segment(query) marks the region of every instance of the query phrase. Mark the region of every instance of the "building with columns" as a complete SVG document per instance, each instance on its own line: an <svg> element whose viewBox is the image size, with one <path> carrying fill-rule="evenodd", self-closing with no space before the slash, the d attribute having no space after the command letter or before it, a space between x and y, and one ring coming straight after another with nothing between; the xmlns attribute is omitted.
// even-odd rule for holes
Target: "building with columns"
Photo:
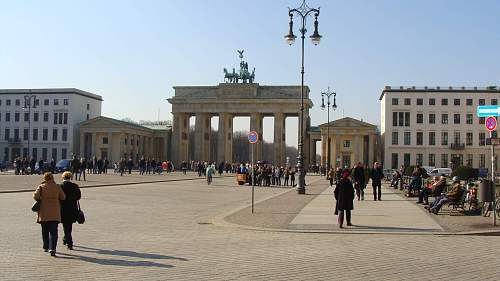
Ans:
<svg viewBox="0 0 500 281"><path fill-rule="evenodd" d="M321 162L317 164L325 166L327 162L329 153L330 167L351 167L356 163L360 162L366 165L371 165L377 160L377 141L378 131L376 126L365 122L348 117L340 119L311 128L310 132L311 146L311 157L316 154L316 142L321 141Z"/></svg>
<svg viewBox="0 0 500 281"><path fill-rule="evenodd" d="M174 163L178 164L184 161L199 160L204 161L233 162L233 118L239 116L250 116L250 131L257 131L262 141L263 123L263 117L274 117L274 165L285 165L285 128L286 118L292 116L299 116L301 99L300 94L301 86L263 86L256 83L222 83L217 86L174 86L174 96L168 99L172 107L173 122L172 127L172 158ZM309 98L309 88L305 85L304 102L304 152L306 165L308 164L310 143L308 133L310 125L309 109L314 105ZM191 116L195 116L194 152L190 151L189 140L190 120ZM211 120L213 116L218 116L219 120L217 140L211 138ZM254 152L256 161L262 159L262 142L258 141ZM215 152L209 150L213 141L217 142L217 148Z"/></svg>
<svg viewBox="0 0 500 281"><path fill-rule="evenodd" d="M132 157L135 163L142 157L159 159L163 160L170 159L169 152L171 127L167 125L142 125L136 124L101 116L80 123L80 146L81 156L88 159L94 156L101 158L106 158L112 163L119 161L121 157Z"/></svg>

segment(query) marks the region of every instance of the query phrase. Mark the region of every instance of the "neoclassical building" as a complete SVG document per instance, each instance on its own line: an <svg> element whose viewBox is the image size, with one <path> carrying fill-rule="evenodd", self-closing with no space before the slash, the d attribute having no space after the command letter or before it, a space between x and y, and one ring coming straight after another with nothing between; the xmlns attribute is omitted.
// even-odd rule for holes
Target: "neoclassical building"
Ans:
<svg viewBox="0 0 500 281"><path fill-rule="evenodd" d="M132 157L135 163L142 157L165 160L169 158L168 148L170 147L171 127L167 125L142 125L136 124L101 116L80 123L80 146L81 156L88 158L95 156L99 158L107 158L112 163L119 161L121 157Z"/></svg>
<svg viewBox="0 0 500 281"><path fill-rule="evenodd" d="M348 117L340 119L311 128L309 132L311 143L311 157L317 154L315 150L316 146L316 142L321 141L321 165L325 165L329 154L330 154L330 166L335 167L351 167L356 163L360 162L366 165L372 165L374 161L378 160L377 153L377 149L378 145L377 141L378 131L376 126L365 122ZM329 136L330 146L328 146L328 133L329 131Z"/></svg>

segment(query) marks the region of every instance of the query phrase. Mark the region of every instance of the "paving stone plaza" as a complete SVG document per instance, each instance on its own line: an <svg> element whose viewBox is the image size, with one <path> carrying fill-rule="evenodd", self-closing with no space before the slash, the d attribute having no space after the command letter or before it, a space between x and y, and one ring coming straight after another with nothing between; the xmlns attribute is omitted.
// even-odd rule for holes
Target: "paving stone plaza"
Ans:
<svg viewBox="0 0 500 281"><path fill-rule="evenodd" d="M409 201L384 188L383 201L374 202L367 199L355 204L353 219L354 226L339 233L332 207L334 203L332 192L323 177L308 176L308 195L298 196L293 188L256 187L255 215L249 215L250 187L237 185L233 175L216 178L210 187L203 178L192 180L193 175L167 175L172 178L184 177L189 180L103 187L82 189L82 208L86 211L87 223L74 226L75 249L71 252L59 244L57 258L52 258L42 251L39 225L35 223L35 217L29 209L32 203L32 192L0 193L0 210L2 262L0 266L0 280L430 280L471 280L494 280L500 276L500 250L495 245L500 245L500 236L449 235L437 221ZM300 202L293 198L307 198ZM445 213L439 216L450 217ZM440 270L429 270L436 267Z"/></svg>

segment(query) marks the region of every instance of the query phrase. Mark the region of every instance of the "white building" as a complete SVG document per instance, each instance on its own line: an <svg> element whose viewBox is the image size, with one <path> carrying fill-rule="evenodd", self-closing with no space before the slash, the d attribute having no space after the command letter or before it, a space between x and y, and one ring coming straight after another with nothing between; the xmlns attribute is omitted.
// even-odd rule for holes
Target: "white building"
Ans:
<svg viewBox="0 0 500 281"><path fill-rule="evenodd" d="M381 107L381 134L384 164L385 168L399 168L402 164L409 165L421 164L425 166L448 167L463 165L479 168L491 168L491 155L490 146L485 145L485 141L489 134L484 125L484 118L478 118L476 113L478 105L497 105L500 98L500 90L496 87L479 88L453 87L426 87L420 88L412 87L408 88L402 87L397 88L386 86L380 95ZM496 162L498 172L498 156Z"/></svg>
<svg viewBox="0 0 500 281"><path fill-rule="evenodd" d="M82 90L71 88L58 88L54 89L8 89L0 90L0 160L11 161L17 156L27 156L48 161L52 158L58 160L71 157L72 153L79 154L79 123L101 115L101 109L102 97ZM34 95L36 99L32 98L29 104L25 104L25 97ZM27 105L32 105L29 111Z"/></svg>

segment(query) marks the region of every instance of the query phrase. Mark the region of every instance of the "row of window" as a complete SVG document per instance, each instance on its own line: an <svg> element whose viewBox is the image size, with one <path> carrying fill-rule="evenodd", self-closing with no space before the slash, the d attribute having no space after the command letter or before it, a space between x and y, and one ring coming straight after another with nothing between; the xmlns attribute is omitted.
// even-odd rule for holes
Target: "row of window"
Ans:
<svg viewBox="0 0 500 281"><path fill-rule="evenodd" d="M23 101L23 106L26 107L31 106L32 99L30 100ZM15 99L14 102L15 106L21 106L21 99ZM60 103L60 99L53 99L53 103L52 104L56 106L61 104ZM49 99L44 99L43 101L43 105L47 106L51 104ZM66 106L69 105L69 99L62 99L62 104ZM11 106L12 104L11 100L6 98L5 103L6 106ZM35 107L40 105L40 99L35 99L34 101L34 105ZM0 100L0 107L2 104L3 100Z"/></svg>
<svg viewBox="0 0 500 281"><path fill-rule="evenodd" d="M392 123L393 127L410 127L410 112L393 112ZM468 112L465 116L465 124L474 124L474 114ZM443 112L440 117L441 117L441 124L450 124L449 118L449 114ZM424 124L424 113L416 113L416 124ZM436 113L428 113L428 124L436 124ZM461 124L461 114L455 113L453 116L453 124ZM478 117L478 124L485 124L485 117Z"/></svg>
<svg viewBox="0 0 500 281"><path fill-rule="evenodd" d="M414 159L410 159L412 158L410 153L403 153L403 161L401 165L409 166L412 165L419 165L423 166L425 164L428 166L435 167L437 163L441 168L450 167L453 165L457 167L460 166L464 166L473 167L474 155L472 154L466 154L464 163L464 154L440 154L440 161L438 162L436 160L436 154L430 153L427 158L427 163L424 163L424 154L420 153L415 154ZM398 169L400 164L399 159L399 153L391 153L391 169ZM486 154L479 154L479 159L478 168L485 168L486 162Z"/></svg>
<svg viewBox="0 0 500 281"><path fill-rule="evenodd" d="M404 105L412 105L412 99L410 98L403 98ZM449 103L449 99L447 98L442 98L441 101L441 105L446 107ZM459 98L454 98L453 101L453 105L458 106L462 105L461 104L461 99ZM465 105L469 106L473 106L473 99L467 97ZM436 99L434 98L429 98L428 101L428 105L432 105L430 106L436 105ZM416 101L416 105L424 105L424 99L422 98L417 98ZM486 105L486 99L478 99L478 104L479 106ZM399 105L399 98L392 98L392 105ZM491 99L490 102L491 105L498 105L498 99Z"/></svg>
<svg viewBox="0 0 500 281"><path fill-rule="evenodd" d="M68 113L66 112L54 112L53 115L53 124L68 124ZM23 118L24 122L32 121L35 122L39 122L40 118L40 116L39 112L33 112L33 116L31 120L30 119L30 115L28 112L24 112L26 113L23 113ZM43 112L43 122L49 122L49 112ZM15 112L14 115L14 122L19 122L20 120L20 116L21 116L20 112ZM11 122L11 113L6 111L5 116L5 122ZM2 115L0 112L0 122L2 119Z"/></svg>
<svg viewBox="0 0 500 281"><path fill-rule="evenodd" d="M466 132L465 144L462 143L461 132L454 132L454 141L453 145L458 146L456 147L463 145L469 146L473 146L473 132ZM412 145L412 141L411 132L403 132L403 145ZM430 131L432 132L428 132L428 145L432 146L436 145L436 132ZM486 146L486 132L480 132L478 136L478 142L479 146ZM441 145L445 146L449 145L449 138L448 132L441 132ZM416 145L424 145L424 132L416 132ZM399 145L399 132L395 131L392 134L392 145Z"/></svg>
<svg viewBox="0 0 500 281"><path fill-rule="evenodd" d="M48 148L41 148L33 147L30 157L34 159L39 160L39 156L38 151L41 150L41 158L44 162L48 162L52 159L57 162L58 158L58 148L51 148L51 159L48 158ZM10 161L14 158L19 156L22 157L28 157L28 148L22 148L22 152L20 148L14 148L4 147L4 161ZM67 159L67 148L61 148L61 159Z"/></svg>
<svg viewBox="0 0 500 281"><path fill-rule="evenodd" d="M4 128L4 140L8 141L12 141L16 142L21 140L20 137L20 128L13 128L12 132L10 128ZM41 141L49 141L49 129L44 127L41 131ZM32 130L31 141L39 141L39 128L33 128ZM52 141L58 141L59 132L59 128L52 128ZM68 129L63 127L61 137L61 141L68 141ZM29 129L25 127L22 131L23 135L22 136L22 140L28 141L29 137ZM11 131L13 134L11 135Z"/></svg>

